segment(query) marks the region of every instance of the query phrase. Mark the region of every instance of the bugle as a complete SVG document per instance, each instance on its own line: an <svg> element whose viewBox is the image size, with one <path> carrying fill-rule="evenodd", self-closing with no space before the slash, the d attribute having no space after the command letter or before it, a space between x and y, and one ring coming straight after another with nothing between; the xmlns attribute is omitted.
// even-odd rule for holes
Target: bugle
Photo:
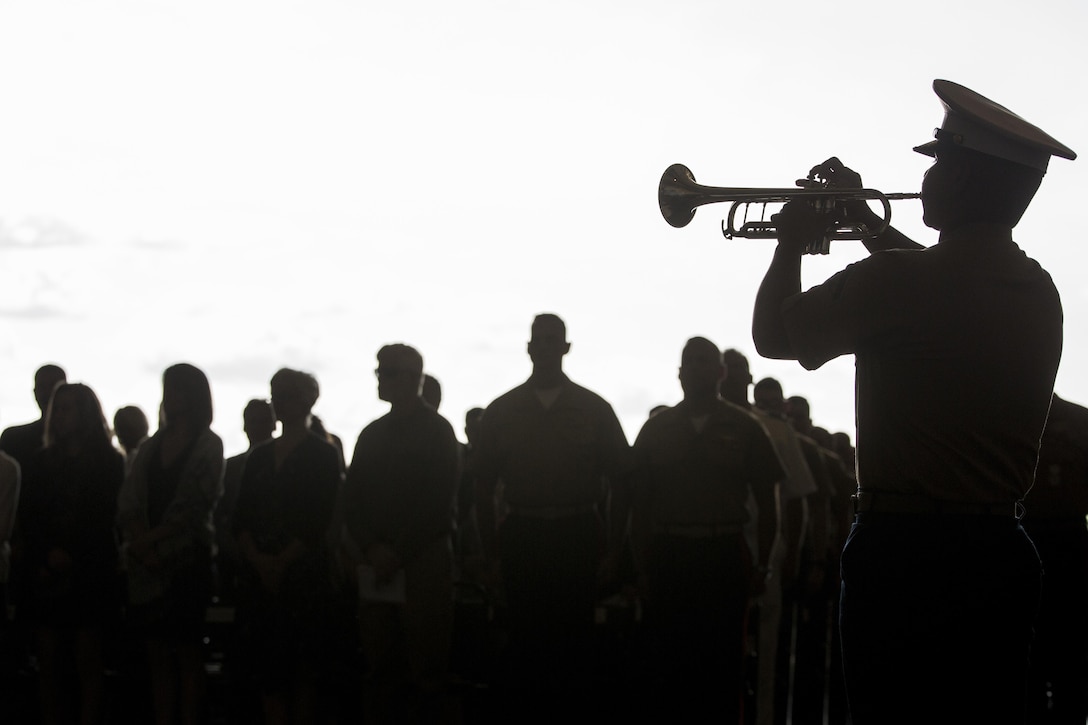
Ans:
<svg viewBox="0 0 1088 725"><path fill-rule="evenodd" d="M850 189L832 188L821 182L809 181L812 186L777 188L712 187L697 184L691 170L682 164L672 164L661 176L658 193L659 208L665 220L674 227L684 227L691 221L698 207L709 203L732 202L727 217L722 224L722 232L728 240L736 237L756 239L777 238L777 228L772 219L748 220L747 209L751 204L763 205L802 200L810 202L818 210L829 215L829 226L825 241L836 239L868 239L879 235L888 228L891 217L890 201L919 198L919 193L901 193L887 194L871 189ZM881 222L875 229L863 223L846 221L843 206L847 201L880 201L884 212ZM743 206L746 212L738 228L736 220L737 212Z"/></svg>

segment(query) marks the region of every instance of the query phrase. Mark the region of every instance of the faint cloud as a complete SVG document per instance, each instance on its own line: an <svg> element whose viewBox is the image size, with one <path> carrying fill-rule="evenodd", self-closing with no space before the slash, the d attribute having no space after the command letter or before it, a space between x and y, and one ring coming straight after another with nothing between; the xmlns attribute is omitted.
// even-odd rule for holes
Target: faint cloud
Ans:
<svg viewBox="0 0 1088 725"><path fill-rule="evenodd" d="M12 222L0 221L0 248L15 249L40 249L81 246L90 243L90 237L61 220L47 217L32 217Z"/></svg>
<svg viewBox="0 0 1088 725"><path fill-rule="evenodd" d="M71 317L58 308L40 304L38 305L32 305L20 308L0 308L0 318L34 321L50 319L57 319Z"/></svg>
<svg viewBox="0 0 1088 725"><path fill-rule="evenodd" d="M217 361L209 364L205 369L206 374L211 378L217 381L227 381L235 383L253 383L264 384L269 376L276 369L274 362L264 357L240 356L233 359Z"/></svg>

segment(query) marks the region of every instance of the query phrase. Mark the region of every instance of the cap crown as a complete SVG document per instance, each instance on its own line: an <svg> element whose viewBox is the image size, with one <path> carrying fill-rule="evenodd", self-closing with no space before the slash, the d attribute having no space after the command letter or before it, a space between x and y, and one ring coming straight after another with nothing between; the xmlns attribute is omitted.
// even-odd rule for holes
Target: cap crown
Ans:
<svg viewBox="0 0 1088 725"><path fill-rule="evenodd" d="M933 156L940 141L947 141L956 145L1025 165L1045 171L1051 155L1073 160L1077 157L1075 152L1017 114L968 88L950 81L938 79L933 82L933 88L945 109L945 116L941 127L935 130L936 140L915 148L917 152Z"/></svg>

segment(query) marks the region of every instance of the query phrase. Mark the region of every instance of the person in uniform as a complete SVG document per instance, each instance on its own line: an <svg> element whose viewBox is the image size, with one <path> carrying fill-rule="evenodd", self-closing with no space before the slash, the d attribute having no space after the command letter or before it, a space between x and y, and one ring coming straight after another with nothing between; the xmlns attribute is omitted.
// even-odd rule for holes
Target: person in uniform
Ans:
<svg viewBox="0 0 1088 725"><path fill-rule="evenodd" d="M624 475L629 448L624 432L611 406L597 394L570 381L561 368L563 359L570 349L563 320L551 313L535 317L527 350L534 366L530 380L492 401L483 416L476 459L478 525L487 569L495 581L501 564L501 581L505 594L510 644L500 689L507 693L527 689L533 691L528 698L511 697L518 707L530 710L561 703L570 707L574 688L584 692L592 670L589 654L597 599L597 578L604 551L607 489ZM539 712L518 712L518 720ZM501 481L502 501L495 496ZM620 550L616 538L612 551Z"/></svg>
<svg viewBox="0 0 1088 725"><path fill-rule="evenodd" d="M728 373L720 389L724 399L751 412L765 428L785 470L785 474L778 484L778 532L771 550L768 575L762 591L753 602L756 609L756 650L755 718L751 721L759 725L775 725L776 689L788 686L790 679L790 657L778 663L779 633L783 623L785 597L793 588L794 571L804 526L805 500L818 489L813 474L804 457L799 436L784 416L768 405L767 388L776 388L779 407L785 407L781 387L772 378L765 378L757 389L764 392L753 401L749 401L749 390L753 380L747 358L734 348L722 352ZM751 546L757 540L756 521L748 521L745 534ZM792 624L786 624L789 635L785 647L792 641ZM785 705L781 705L781 722L785 722ZM784 668L785 675L778 672L779 667ZM792 603L789 610L792 619Z"/></svg>
<svg viewBox="0 0 1088 725"><path fill-rule="evenodd" d="M655 682L661 689L649 699L662 709L662 721L684 721L715 717L727 723L741 723L747 617L750 597L761 592L764 578L770 571L771 550L778 530L777 483L786 475L768 434L754 415L719 396L719 385L727 374L718 346L698 336L685 343L678 374L684 394L682 402L648 419L634 443L632 532L637 560L646 587L647 623L654 635L654 661L659 669ZM756 568L745 535L749 495L754 500L758 525Z"/></svg>
<svg viewBox="0 0 1088 725"><path fill-rule="evenodd" d="M923 220L941 233L937 245L924 250L891 227L866 243L872 254L804 293L800 284L801 257L811 244L826 241L827 219L806 203L789 203L777 217L779 244L757 295L753 321L755 347L764 357L796 360L811 370L844 353L856 355L857 474L856 517L841 559L842 589L840 624L847 691L854 725L901 723L1022 723L1025 711L1025 681L1040 583L1040 560L1019 522L1023 497L1032 484L1062 345L1062 308L1050 275L1015 245L1012 232L1037 190L1052 154L1073 160L1076 153L1007 109L958 84L939 79L932 84L947 113L933 141L915 149L936 159L922 182ZM812 176L843 188L861 186L860 177L833 158L813 169ZM847 221L877 228L874 213L862 202L846 204Z"/></svg>

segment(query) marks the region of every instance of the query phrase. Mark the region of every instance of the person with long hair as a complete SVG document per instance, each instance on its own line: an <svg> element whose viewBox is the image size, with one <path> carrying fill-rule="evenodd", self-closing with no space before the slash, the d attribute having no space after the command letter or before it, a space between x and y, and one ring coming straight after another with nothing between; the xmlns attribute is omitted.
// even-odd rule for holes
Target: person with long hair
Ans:
<svg viewBox="0 0 1088 725"><path fill-rule="evenodd" d="M144 641L148 657L155 721L159 725L170 725L178 714L182 723L199 723L206 715L207 687L202 655L203 626L212 586L213 512L222 491L223 443L210 428L213 417L210 387L205 373L190 364L180 363L167 368L163 374L162 423L156 434L139 447L121 492L117 517L125 540L128 578L128 617L138 636Z"/></svg>
<svg viewBox="0 0 1088 725"><path fill-rule="evenodd" d="M34 634L34 645L39 667L39 692L43 724L78 722L85 725L104 721L104 654L105 632L119 617L117 545L113 518L124 475L124 458L112 445L110 432L98 398L89 386L76 383L61 383L55 390L45 413L44 447L31 459L22 504L26 553L28 597L25 602ZM77 677L78 696L66 691L66 674L74 668Z"/></svg>

